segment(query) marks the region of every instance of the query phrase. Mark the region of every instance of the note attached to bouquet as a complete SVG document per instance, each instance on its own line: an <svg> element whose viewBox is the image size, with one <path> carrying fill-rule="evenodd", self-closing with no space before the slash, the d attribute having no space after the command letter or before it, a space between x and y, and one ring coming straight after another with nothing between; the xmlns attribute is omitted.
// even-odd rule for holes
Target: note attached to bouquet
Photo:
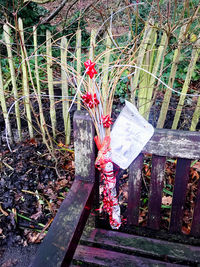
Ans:
<svg viewBox="0 0 200 267"><path fill-rule="evenodd" d="M113 126L111 133L111 141L112 161L120 167L120 168L125 169L129 167L132 162L139 154L143 148L150 139L154 133L154 129L152 125L147 122L139 113L136 107L130 102L126 101L125 105Z"/></svg>

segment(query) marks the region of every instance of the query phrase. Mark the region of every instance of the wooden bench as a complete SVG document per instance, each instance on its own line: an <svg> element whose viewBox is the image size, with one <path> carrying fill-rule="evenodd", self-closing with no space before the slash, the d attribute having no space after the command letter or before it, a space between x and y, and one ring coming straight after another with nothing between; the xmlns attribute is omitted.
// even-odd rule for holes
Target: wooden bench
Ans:
<svg viewBox="0 0 200 267"><path fill-rule="evenodd" d="M95 216L95 221L85 227L90 212L94 203L97 204L99 187L98 176L94 166L95 156L95 149L93 140L94 134L94 127L88 114L83 111L75 112L74 121L75 165L76 171L75 180L66 198L63 202L46 236L39 249L34 261L31 266L37 267L74 266L166 266L198 266L200 260L200 182L198 185L190 235L185 235L181 233L184 207L190 170L191 160L200 159L200 134L197 132L190 132L156 129L155 133L142 152L132 164L129 169L127 219L127 223L124 227L124 232L110 230L104 228L106 221L98 220L98 216ZM165 166L166 158L177 158L175 178L171 211L171 218L168 231L160 229L161 213L161 205L165 172ZM152 163L148 207L148 215L146 228L139 225L139 215L141 192L143 161L144 153L148 153L152 154ZM85 226L84 233L82 233Z"/></svg>

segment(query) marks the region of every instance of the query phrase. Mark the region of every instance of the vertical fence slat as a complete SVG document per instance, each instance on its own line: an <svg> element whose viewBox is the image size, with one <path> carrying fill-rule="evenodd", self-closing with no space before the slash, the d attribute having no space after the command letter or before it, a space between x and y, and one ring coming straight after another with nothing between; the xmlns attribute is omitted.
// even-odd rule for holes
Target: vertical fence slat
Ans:
<svg viewBox="0 0 200 267"><path fill-rule="evenodd" d="M196 127L199 121L200 113L200 97L198 97L198 99L196 107L193 115L191 124L190 129L190 131L195 131L196 129Z"/></svg>
<svg viewBox="0 0 200 267"><path fill-rule="evenodd" d="M110 58L111 39L110 38L109 34L107 34L106 37L106 49L105 54L104 63L102 67L102 76L103 74L102 83L102 90L103 106L105 114L107 113L106 108L106 103L108 99L108 96L106 92L107 91L106 89L108 86L108 75L109 71L108 70Z"/></svg>
<svg viewBox="0 0 200 267"><path fill-rule="evenodd" d="M3 26L4 30L4 36L6 44L8 56L8 61L10 69L12 85L13 89L14 97L15 102L18 98L18 94L16 80L14 64L12 53L10 35L10 29L8 25L6 24ZM16 102L15 105L15 113L17 125L18 135L19 142L20 141L22 140L21 125L20 113L19 106L19 102Z"/></svg>
<svg viewBox="0 0 200 267"><path fill-rule="evenodd" d="M93 61L94 61L95 48L96 40L96 30L92 29L91 33L90 42L89 57L90 60ZM89 88L92 88L92 81L93 83L92 79L87 78L89 79Z"/></svg>
<svg viewBox="0 0 200 267"><path fill-rule="evenodd" d="M178 158L177 162L175 180L173 195L172 208L171 213L170 226L169 231L174 233L175 232L181 232L183 213L183 211L186 197L186 193L189 176L189 172L190 168L191 160L186 159Z"/></svg>
<svg viewBox="0 0 200 267"><path fill-rule="evenodd" d="M24 101L26 113L28 125L28 127L30 138L33 138L33 130L31 114L30 100L30 96L28 80L28 73L26 61L27 60L25 44L24 39L23 23L21 18L18 19L19 32L20 36L21 54L22 58L22 62L21 67L22 65L23 81L23 89Z"/></svg>
<svg viewBox="0 0 200 267"><path fill-rule="evenodd" d="M196 63L197 60L200 52L199 46L200 44L200 39L199 41L200 36L199 34L199 36L196 43L195 47L193 49L190 64L189 64L187 73L183 87L181 92L182 94L180 97L179 102L177 106L175 115L172 127L172 129L177 129L178 124L182 110L183 104L184 106L184 101L186 96L184 95L187 93L190 81L191 81L192 76Z"/></svg>
<svg viewBox="0 0 200 267"><path fill-rule="evenodd" d="M130 166L129 171L129 179L128 186L129 184L128 199L128 211L127 209L128 215L128 224L131 225L138 225L139 221L139 209L140 205L141 187L142 174L143 162L143 154L140 154L133 162Z"/></svg>
<svg viewBox="0 0 200 267"><path fill-rule="evenodd" d="M198 123L200 115L200 97L198 97L198 99L196 107L193 115L191 124L190 129L190 131L195 131L196 129L196 127ZM197 54L198 53L199 55L200 51L200 39L199 41L200 36L199 35L196 43Z"/></svg>
<svg viewBox="0 0 200 267"><path fill-rule="evenodd" d="M191 232L190 234L196 237L199 237L200 235L200 181L198 181L197 193L196 198L194 210L193 215L192 225L191 228Z"/></svg>
<svg viewBox="0 0 200 267"><path fill-rule="evenodd" d="M76 35L76 49L77 65L77 87L79 87L81 80L81 30L77 30ZM81 106L80 92L78 92L77 99L77 110L80 110Z"/></svg>
<svg viewBox="0 0 200 267"><path fill-rule="evenodd" d="M153 67L152 74L154 74L156 77L160 64L160 63L164 54L166 50L168 41L167 40L167 35L164 31L161 39L159 49L158 47L157 53ZM151 76L150 75L150 79L147 93L147 97L146 102L147 100L145 114L145 118L148 120L150 112L150 109L152 105L152 98L154 87L155 79L156 81L155 77Z"/></svg>
<svg viewBox="0 0 200 267"><path fill-rule="evenodd" d="M64 122L65 140L65 144L68 145L70 144L71 127L70 122L70 116L68 111L69 109L68 89L67 68L67 52L68 46L67 39L64 37L62 37L61 42L61 72L62 90L62 98L63 118Z"/></svg>
<svg viewBox="0 0 200 267"><path fill-rule="evenodd" d="M149 39L151 35L152 29L150 25L151 24L147 24L145 28L145 29L142 41L140 45L140 48L138 53L136 65L139 67L143 66L142 65L146 50L149 40ZM141 70L140 69L136 69L134 70L135 72L133 79L132 77L131 88L131 102L134 103L135 101L135 91L137 87Z"/></svg>
<svg viewBox="0 0 200 267"><path fill-rule="evenodd" d="M148 212L148 226L149 228L158 230L160 227L161 210L162 194L164 178L165 169L165 165L166 157L156 156L153 155L152 160L152 169L151 174L150 191L149 195Z"/></svg>
<svg viewBox="0 0 200 267"><path fill-rule="evenodd" d="M4 91L3 78L1 66L1 61L0 64L0 98L1 106L3 114L4 120L5 120L5 124L8 135L8 136L9 137L11 144L13 140L12 137L12 132L10 122L8 116L8 114L7 109L5 96Z"/></svg>
<svg viewBox="0 0 200 267"><path fill-rule="evenodd" d="M139 111L141 115L145 117L147 101L147 96L149 88L150 83L149 82L151 76L145 72L143 71L142 70L140 74L139 93L141 95L138 95L139 99ZM145 58L144 56L143 68L150 72L152 72L152 67L154 60L155 49L155 45L157 38L157 34L155 29L152 29L151 35L149 41L146 51Z"/></svg>
<svg viewBox="0 0 200 267"><path fill-rule="evenodd" d="M178 42L178 46L174 53L171 69L169 78L168 82L168 86L172 88L173 88L173 86L175 78L179 60L181 53L181 44L184 39L184 35L186 28L185 24L181 29L180 32ZM167 113L169 105L172 92L170 89L166 88L166 90L163 101L162 106L160 112L159 118L157 124L157 128L163 128Z"/></svg>
<svg viewBox="0 0 200 267"><path fill-rule="evenodd" d="M48 87L49 91L50 107L50 113L51 123L53 135L54 139L56 136L56 116L55 105L54 94L53 81L52 58L52 49L51 38L51 34L49 30L47 30L46 33L46 45L47 63L47 71Z"/></svg>
<svg viewBox="0 0 200 267"><path fill-rule="evenodd" d="M37 100L38 99L39 112L40 118L40 126L43 139L43 142L45 142L45 121L43 112L41 96L40 80L39 76L38 59L38 54L37 35L37 30L35 26L33 28L33 35L34 47L35 65L35 73L36 83L38 96Z"/></svg>

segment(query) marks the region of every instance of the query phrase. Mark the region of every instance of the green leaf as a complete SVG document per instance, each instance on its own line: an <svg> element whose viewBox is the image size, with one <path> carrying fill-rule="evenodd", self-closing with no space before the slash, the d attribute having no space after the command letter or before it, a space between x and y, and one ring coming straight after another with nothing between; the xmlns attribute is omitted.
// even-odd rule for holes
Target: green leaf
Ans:
<svg viewBox="0 0 200 267"><path fill-rule="evenodd" d="M170 191L165 188L163 188L163 192L171 196L173 196L173 192Z"/></svg>

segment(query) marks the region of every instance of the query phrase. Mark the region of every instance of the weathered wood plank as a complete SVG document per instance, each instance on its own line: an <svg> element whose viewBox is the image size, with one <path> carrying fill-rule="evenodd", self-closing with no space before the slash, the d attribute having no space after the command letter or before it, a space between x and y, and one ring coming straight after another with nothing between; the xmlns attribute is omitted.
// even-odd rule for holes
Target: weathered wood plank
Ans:
<svg viewBox="0 0 200 267"><path fill-rule="evenodd" d="M198 181L197 195L196 198L194 210L193 217L192 225L191 230L191 235L196 237L200 237L200 181Z"/></svg>
<svg viewBox="0 0 200 267"><path fill-rule="evenodd" d="M75 259L82 262L87 264L98 266L112 266L119 267L130 266L139 267L143 266L144 267L155 266L159 267L160 266L171 266L171 264L169 263L159 261L146 258L139 257L122 253L113 251L108 251L104 249L91 247L90 247L79 245L75 253ZM173 266L183 266L181 265L173 264Z"/></svg>
<svg viewBox="0 0 200 267"><path fill-rule="evenodd" d="M148 227L152 228L153 229L159 229L160 225L161 210L162 194L164 175L165 163L166 159L165 157L155 156L153 154L152 161L152 169L151 173L150 190L149 194L148 213Z"/></svg>
<svg viewBox="0 0 200 267"><path fill-rule="evenodd" d="M81 179L85 181L89 181L94 182L95 180L95 156L94 135L94 126L89 114L87 111L76 111L74 117L74 138L75 160L75 174L77 179Z"/></svg>
<svg viewBox="0 0 200 267"><path fill-rule="evenodd" d="M81 244L87 244L92 245L98 247L102 247L110 250L124 252L128 254L134 254L139 256L143 256L150 257L165 261L173 262L185 264L195 264L200 263L200 247L171 242L163 240L154 239L140 236L127 234L114 231L109 231L101 229L94 229L81 237ZM109 254L109 250L104 256ZM132 264L136 263L133 260ZM125 264L120 266L127 266ZM77 256L77 250L75 254ZM130 266L135 266L134 264Z"/></svg>
<svg viewBox="0 0 200 267"><path fill-rule="evenodd" d="M172 207L170 225L170 229L169 227L170 232L181 232L183 213L184 205L185 203L187 186L189 178L189 172L191 161L187 159L180 159L180 157L177 161L176 173L175 177L175 181L173 195Z"/></svg>
<svg viewBox="0 0 200 267"><path fill-rule="evenodd" d="M159 129L155 129L155 133L154 134L150 140L144 148L142 152L145 153L149 153L154 154L159 156L176 157L192 159L199 159L200 157L200 133L198 132L181 131L173 130Z"/></svg>
<svg viewBox="0 0 200 267"><path fill-rule="evenodd" d="M37 253L34 262L30 265L33 267L52 267L69 266L75 250L81 235L87 219L90 212L93 194L92 195L94 184L85 182L79 180L75 180L66 198L63 202L49 230L47 235L41 245Z"/></svg>
<svg viewBox="0 0 200 267"><path fill-rule="evenodd" d="M141 153L133 162L130 166L129 171L129 181L128 204L128 221L127 221L129 225L138 225L139 211L140 202L141 188L141 179L143 163L143 156Z"/></svg>

